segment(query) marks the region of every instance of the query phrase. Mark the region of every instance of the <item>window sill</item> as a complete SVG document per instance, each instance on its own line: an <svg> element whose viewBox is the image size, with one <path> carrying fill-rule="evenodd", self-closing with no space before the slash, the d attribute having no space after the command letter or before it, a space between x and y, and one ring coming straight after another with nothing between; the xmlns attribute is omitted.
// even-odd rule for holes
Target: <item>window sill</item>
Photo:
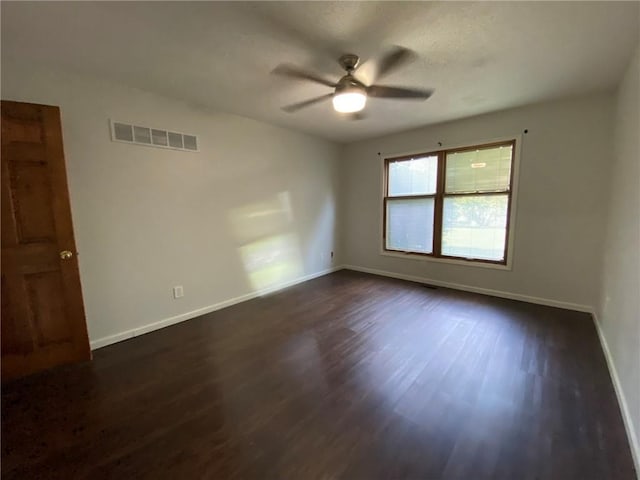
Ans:
<svg viewBox="0 0 640 480"><path fill-rule="evenodd" d="M417 260L438 263L442 263L462 266L486 268L490 269L508 271L512 270L510 261L508 260L506 265L482 262L478 262L471 260L461 260L445 258L439 258L416 254L395 252L382 250L379 255L412 260Z"/></svg>

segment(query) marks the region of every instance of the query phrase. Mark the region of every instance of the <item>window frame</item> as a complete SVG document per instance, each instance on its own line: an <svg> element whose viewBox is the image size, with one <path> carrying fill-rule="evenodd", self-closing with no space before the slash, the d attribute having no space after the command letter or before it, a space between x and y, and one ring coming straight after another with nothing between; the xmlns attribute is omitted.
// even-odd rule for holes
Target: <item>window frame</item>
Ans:
<svg viewBox="0 0 640 480"><path fill-rule="evenodd" d="M457 147L442 148L433 151L391 156L384 156L382 181L383 185L382 218L382 255L407 258L412 258L463 265L482 266L491 268L510 269L512 252L515 196L519 153L518 149L520 142L518 138L510 137L506 139L499 139L492 141ZM507 208L504 256L503 260L480 259L442 254L442 240L444 205L444 198L474 195L485 195L508 195ZM512 146L509 188L507 191L446 193L445 177L447 154L483 149L487 149L501 146ZM419 199L422 198L434 198L433 240L431 253L398 250L387 248L387 204L390 199ZM436 192L432 194L389 196L389 167L391 163L429 156L437 156Z"/></svg>

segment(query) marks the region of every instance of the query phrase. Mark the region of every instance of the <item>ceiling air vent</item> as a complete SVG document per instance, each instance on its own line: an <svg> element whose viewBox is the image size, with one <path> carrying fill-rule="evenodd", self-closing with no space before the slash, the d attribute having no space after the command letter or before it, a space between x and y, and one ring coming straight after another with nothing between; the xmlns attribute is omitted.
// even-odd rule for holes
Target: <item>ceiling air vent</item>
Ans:
<svg viewBox="0 0 640 480"><path fill-rule="evenodd" d="M111 121L111 126L112 140L115 141L150 146L187 151L198 151L198 141L196 136L164 130L130 124L121 122Z"/></svg>

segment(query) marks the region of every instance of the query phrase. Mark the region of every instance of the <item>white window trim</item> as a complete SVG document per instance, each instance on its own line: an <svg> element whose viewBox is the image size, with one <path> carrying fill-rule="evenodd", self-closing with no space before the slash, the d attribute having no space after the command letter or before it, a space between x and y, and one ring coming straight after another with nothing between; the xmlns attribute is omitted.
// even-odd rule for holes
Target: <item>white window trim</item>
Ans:
<svg viewBox="0 0 640 480"><path fill-rule="evenodd" d="M380 184L378 201L379 207L379 226L378 231L380 235L378 241L379 255L410 260L450 264L469 267L476 267L510 271L513 269L513 263L515 239L520 162L522 143L522 134L509 136L471 141L462 143L450 144L440 144L430 147L422 147L403 152L379 152ZM513 162L513 175L511 189L511 201L506 264L498 264L469 260L431 257L417 254L389 251L384 250L384 227L383 223L384 213L384 194L385 182L384 173L385 159L390 158L406 156L414 154L469 147L476 145L512 141L515 140L515 148Z"/></svg>

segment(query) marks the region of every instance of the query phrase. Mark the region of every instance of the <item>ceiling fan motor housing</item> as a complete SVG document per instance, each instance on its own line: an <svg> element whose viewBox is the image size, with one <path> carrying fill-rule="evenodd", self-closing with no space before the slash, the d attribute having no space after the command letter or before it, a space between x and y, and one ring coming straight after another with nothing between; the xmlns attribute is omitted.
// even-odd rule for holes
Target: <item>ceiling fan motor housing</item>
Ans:
<svg viewBox="0 0 640 480"><path fill-rule="evenodd" d="M336 94L342 93L350 91L356 91L361 92L366 94L366 88L364 84L355 79L352 75L348 74L341 78L338 82L335 89Z"/></svg>

